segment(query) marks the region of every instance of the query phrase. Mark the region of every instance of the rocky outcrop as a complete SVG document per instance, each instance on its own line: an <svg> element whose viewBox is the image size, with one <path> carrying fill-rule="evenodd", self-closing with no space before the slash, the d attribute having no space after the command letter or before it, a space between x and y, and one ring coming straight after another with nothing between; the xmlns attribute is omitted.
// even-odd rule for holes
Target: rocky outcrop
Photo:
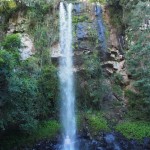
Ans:
<svg viewBox="0 0 150 150"><path fill-rule="evenodd" d="M31 56L35 53L35 50L34 45L29 35L24 33L23 33L20 35L21 39L21 49L20 47L21 59L24 60L25 60Z"/></svg>
<svg viewBox="0 0 150 150"><path fill-rule="evenodd" d="M23 33L27 31L28 24L27 20L24 15L24 12L19 11L19 12L13 14L13 15L9 20L7 32L8 34L15 33Z"/></svg>
<svg viewBox="0 0 150 150"><path fill-rule="evenodd" d="M95 32L91 30L95 30L96 25L94 21L94 23L83 22L79 22L77 25L76 35L78 40L83 40L93 38L91 31L92 32L94 33Z"/></svg>
<svg viewBox="0 0 150 150"><path fill-rule="evenodd" d="M55 42L57 43L54 43L50 49L51 53L51 56L52 62L58 64L59 60L59 59L61 56L60 46L59 42Z"/></svg>
<svg viewBox="0 0 150 150"><path fill-rule="evenodd" d="M121 75L123 80L122 81L122 85L124 86L128 86L130 83L128 72L126 66L126 64L123 49L125 43L124 41L124 37L122 36L121 35L117 29L114 25L112 25L110 17L109 6L105 6L107 7L104 7L104 14L105 22L107 26L107 29L109 33L108 39L107 44L108 42L109 51L107 55L107 61L103 62L102 67L104 67L108 75L114 75L112 74L117 73Z"/></svg>
<svg viewBox="0 0 150 150"><path fill-rule="evenodd" d="M8 25L7 34L19 33L21 41L21 48L19 49L22 61L23 60L25 60L34 54L35 52L34 44L30 35L26 33L27 31L28 25L28 21L25 16L24 13L25 12L20 11L15 13L14 13L10 19L9 20Z"/></svg>

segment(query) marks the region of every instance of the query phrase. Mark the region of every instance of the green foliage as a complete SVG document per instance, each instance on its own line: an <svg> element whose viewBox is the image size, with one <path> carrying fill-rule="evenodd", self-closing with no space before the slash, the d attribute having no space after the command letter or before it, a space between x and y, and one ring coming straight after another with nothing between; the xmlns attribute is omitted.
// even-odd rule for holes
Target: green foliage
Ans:
<svg viewBox="0 0 150 150"><path fill-rule="evenodd" d="M81 22L83 22L88 20L88 17L85 15L81 15L79 16L73 16L72 22L75 24Z"/></svg>
<svg viewBox="0 0 150 150"><path fill-rule="evenodd" d="M122 75L118 73L114 73L116 74L113 74L111 78L112 86L112 92L113 92L119 96L122 97L123 95L123 90L122 85L123 81L122 83L123 80Z"/></svg>
<svg viewBox="0 0 150 150"><path fill-rule="evenodd" d="M52 44L58 39L58 34L56 34L58 29L57 13L54 13L54 15L47 16L48 12L52 14L55 10L55 8L59 1L51 0L50 2L37 0L24 0L15 2L17 7L14 8L11 0L11 10L16 10L18 7L23 8L27 8L24 10L27 19L28 17L29 23L28 31L34 39L34 44L37 52L35 56L23 61L20 60L20 54L19 50L21 47L21 43L19 34L11 34L6 36L2 42L1 46L0 55L0 68L1 66L0 75L0 102L2 105L0 116L0 129L5 129L11 125L24 131L29 132L38 126L39 121L48 117L56 114L57 106L56 108L57 100L57 72L56 68L51 64L50 52L49 49ZM2 4L6 11L8 7L6 0Z"/></svg>
<svg viewBox="0 0 150 150"><path fill-rule="evenodd" d="M43 67L41 73L38 83L39 91L39 96L40 100L39 102L39 106L41 106L38 113L44 117L48 115L48 114L52 114L51 115L56 113L57 109L58 90L58 79L57 72L56 68L52 65L48 65L50 66Z"/></svg>
<svg viewBox="0 0 150 150"><path fill-rule="evenodd" d="M107 0L107 2L110 6L111 4L112 9L115 9L112 11L116 12L114 11L118 11L118 14L121 14L117 16L119 17L119 21L122 17L122 23L126 24L127 25L128 25L128 21L132 18L131 11L135 8L139 1L140 2L149 2L146 0L139 0L141 1L137 0ZM112 22L114 18L115 20L115 16L112 20ZM116 16L117 14L117 13L115 13Z"/></svg>
<svg viewBox="0 0 150 150"><path fill-rule="evenodd" d="M16 4L15 0L2 0L0 4L0 13L4 13L5 12L9 13L13 11L17 8L17 4Z"/></svg>
<svg viewBox="0 0 150 150"><path fill-rule="evenodd" d="M42 0L23 0L20 2L27 6L35 8L41 11L41 12L38 13L43 13L43 14L48 12L49 9L50 11L53 7L54 6L60 1L58 0L49 0L51 1L44 0L40 1Z"/></svg>
<svg viewBox="0 0 150 150"><path fill-rule="evenodd" d="M7 135L7 134L3 136L3 140L1 141L1 145L0 145L2 149L3 150L3 149L7 150L11 149L15 147L19 148L24 145L27 145L28 143L28 146L33 144L38 141L46 138L52 139L53 138L57 135L60 130L60 123L59 125L58 121L54 120L48 120L50 121L45 121L38 125L38 127L34 128L34 131L32 133L28 134L23 133L18 131L11 132L12 134Z"/></svg>
<svg viewBox="0 0 150 150"><path fill-rule="evenodd" d="M136 139L141 140L145 137L150 137L150 124L145 122L125 122L120 124L119 123L116 127L116 130L123 134L124 136L130 139Z"/></svg>
<svg viewBox="0 0 150 150"><path fill-rule="evenodd" d="M114 75L113 73L112 81L113 79L114 83L118 85L122 85L122 82L123 78L121 74L117 73L115 73Z"/></svg>
<svg viewBox="0 0 150 150"><path fill-rule="evenodd" d="M93 114L88 113L86 117L87 117L87 122L90 130L92 134L96 135L98 132L103 131L109 131L109 128L107 122L102 116L100 113L95 113L97 114L91 113Z"/></svg>
<svg viewBox="0 0 150 150"><path fill-rule="evenodd" d="M12 51L16 49L16 51L20 48L21 44L21 43L20 39L19 34L9 34L11 35L7 35L4 40L2 44L3 48L8 50L11 51L12 49Z"/></svg>
<svg viewBox="0 0 150 150"><path fill-rule="evenodd" d="M123 90L121 86L114 83L112 86L112 91L119 96L122 97L123 93Z"/></svg>
<svg viewBox="0 0 150 150"><path fill-rule="evenodd" d="M134 108L136 104L137 102L138 104L138 98L139 100L138 93L134 93L136 92L130 90L126 90L125 92L125 96L129 98L129 107L130 105L131 109L135 109Z"/></svg>
<svg viewBox="0 0 150 150"><path fill-rule="evenodd" d="M96 111L92 111L88 110L89 111L80 111L77 116L76 119L77 117L77 129L80 131L84 130L85 132L85 130L89 133L93 135L93 136L98 134L99 132L104 131L106 132L110 130L108 126L108 124L106 120L103 116L101 112Z"/></svg>
<svg viewBox="0 0 150 150"><path fill-rule="evenodd" d="M87 84L88 83L85 88L87 89L87 94L89 98L86 103L87 103L88 108L99 109L100 109L101 106L100 105L103 98L109 90L109 89L106 82L105 78L103 74L102 67L101 69L100 63L99 56L97 52L94 53L90 55L85 55L84 60L85 60L84 64L86 77ZM84 77L85 79L85 76Z"/></svg>
<svg viewBox="0 0 150 150"><path fill-rule="evenodd" d="M57 122L59 121L54 120L51 120L43 122L41 125L40 124L37 130L35 131L34 135L34 139L39 140L45 138L52 138L56 136L60 130L60 126L61 127L59 123Z"/></svg>
<svg viewBox="0 0 150 150"><path fill-rule="evenodd" d="M20 122L19 127L20 125L20 128L26 131L29 131L33 129L37 126L38 121L35 119L37 115L37 108L36 104L37 94L38 89L37 88L37 83L36 78L25 75L25 72L23 71L18 71L7 81L9 82L8 87L8 92L10 97L9 100L10 109L9 110L8 116L9 121L15 124L19 124L17 123Z"/></svg>
<svg viewBox="0 0 150 150"><path fill-rule="evenodd" d="M123 23L122 20L122 16L123 16L122 12L122 8L118 9L120 8L116 9L115 7L110 7L109 11L110 11L109 15L110 13L110 21L113 26L119 28L120 31L122 29L120 29Z"/></svg>
<svg viewBox="0 0 150 150"><path fill-rule="evenodd" d="M32 57L22 62L20 59L19 49L21 45L20 36L17 34L13 34L5 37L4 41L2 43L2 50L0 50L0 64L1 68L0 75L0 99L2 106L1 111L2 111L1 115L0 128L4 129L11 125L15 126L17 128L26 132L31 132L37 127L39 122L39 118L43 119L48 117L54 114L56 109L57 85L57 76L55 67L51 65L51 61L48 61L50 55L47 55L47 58L43 59ZM41 69L38 64L40 60L44 63ZM47 54L47 50L43 55Z"/></svg>
<svg viewBox="0 0 150 150"><path fill-rule="evenodd" d="M150 28L148 25L148 21L150 17L149 1L145 0L136 0L132 1L128 0L109 0L107 1L112 11L113 16L112 14L111 20L117 22L121 25L123 24L127 27L126 30L126 34L128 41L128 51L126 57L128 70L132 76L133 80L134 80L133 84L134 92L128 91L126 92L126 96L129 100L129 107L130 113L134 118L143 120L144 119L149 120L150 110L150 79L149 81L150 74L150 65L149 60L150 54L149 47L150 49L149 38ZM116 21L114 20L119 17L113 15L115 14L119 15L120 21ZM117 26L116 22L115 25Z"/></svg>
<svg viewBox="0 0 150 150"><path fill-rule="evenodd" d="M137 94L136 98L136 103L134 103L134 110L135 110L140 113L144 114L140 116L141 119L145 118L145 119L149 120L150 110L150 78L149 80L150 74L150 64L149 60L150 54L149 47L150 49L149 38L150 29L148 26L145 28L142 26L145 24L149 17L150 11L148 4L148 2L138 2L137 4L131 12L131 17L128 23L129 25L129 29L128 27L127 33L129 40L129 50L127 54L127 61L128 67L134 81L133 85L135 89ZM130 99L130 103L133 108L133 101L131 104L132 99Z"/></svg>
<svg viewBox="0 0 150 150"><path fill-rule="evenodd" d="M106 0L89 0L91 3L98 2L101 4L105 4L106 2Z"/></svg>
<svg viewBox="0 0 150 150"><path fill-rule="evenodd" d="M28 9L27 14L28 19L29 17L29 22L28 31L33 37L36 50L39 58L41 58L41 60L45 59L45 53L47 53L46 59L49 56L51 55L47 52L52 45L54 43L59 40L59 35L58 30L59 32L58 26L59 22L58 21L58 15L56 11L53 15L48 15L44 14L41 12L35 7L31 8L33 9ZM40 63L41 68L44 65L42 60ZM50 58L49 59L50 61Z"/></svg>
<svg viewBox="0 0 150 150"><path fill-rule="evenodd" d="M11 68L12 70L14 66L18 64L17 63L19 60L19 49L21 45L21 43L20 38L18 34L10 34L12 35L7 35L1 45L0 56L0 65L2 68L1 67L1 72L5 73L11 70Z"/></svg>

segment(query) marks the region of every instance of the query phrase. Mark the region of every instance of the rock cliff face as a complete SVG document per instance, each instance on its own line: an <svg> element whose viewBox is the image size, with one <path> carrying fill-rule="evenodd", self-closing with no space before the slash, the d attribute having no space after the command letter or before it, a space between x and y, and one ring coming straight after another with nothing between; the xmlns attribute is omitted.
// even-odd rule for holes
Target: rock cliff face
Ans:
<svg viewBox="0 0 150 150"><path fill-rule="evenodd" d="M127 102L124 96L124 89L130 87L130 81L128 77L129 76L126 67L124 52L123 50L124 44L123 36L119 34L117 30L111 23L110 19L109 8L104 6L101 6L97 4L93 4L85 2L78 3L74 3L73 12L73 26L74 46L73 44L74 52L74 70L76 74L77 87L80 93L77 97L78 101L83 100L83 95L88 94L86 90L88 84L88 80L85 70L85 64L87 60L84 59L85 56L89 56L97 52L99 57L99 65L102 69L104 73L106 82L109 87L109 91L101 100L99 99L102 110L109 110L108 118L109 116L118 114L119 118L124 113ZM13 15L9 19L8 23L7 34L18 33L20 34L22 46L20 50L22 60L24 60L36 53L36 51L32 37L28 33L27 29L29 25L29 19L24 12L19 11ZM58 58L61 57L60 50L59 41L55 40L51 45L51 58L53 63L58 63ZM121 92L120 96L114 89L115 81L111 78L117 75L122 79L119 84ZM4 22L5 18L1 16L0 22ZM115 106L119 103L119 106ZM46 20L49 16L45 18ZM114 106L114 108L111 107Z"/></svg>
<svg viewBox="0 0 150 150"><path fill-rule="evenodd" d="M29 21L25 15L24 11L19 11L15 13L9 18L6 31L6 34L10 34L17 33L20 35L21 42L21 46L20 51L22 61L23 60L25 60L34 54L35 52L34 44L32 38L27 32L28 25L28 21Z"/></svg>
<svg viewBox="0 0 150 150"><path fill-rule="evenodd" d="M125 113L126 109L127 100L124 96L124 90L129 87L130 81L128 77L128 71L127 73L125 58L123 48L125 43L123 37L111 23L110 19L109 8L107 7L89 3L85 2L79 3L74 3L73 12L73 26L74 46L73 44L74 52L74 70L76 74L77 89L78 93L77 98L78 101L83 101L88 93L86 92L87 88L89 79L88 79L86 71L85 64L87 60L83 57L90 56L96 52L98 52L99 58L99 66L102 67L105 77L106 83L109 87L109 92L105 95L104 95L102 99L99 99L102 110L106 111L106 117L110 118L113 117L119 120L121 119L123 114ZM57 42L52 45L51 50L51 56L53 61L58 63L58 58L61 57L59 45L59 42ZM119 83L116 84L113 78L115 76L119 76L120 79ZM120 92L119 95L117 89L115 89L115 86L118 86Z"/></svg>
<svg viewBox="0 0 150 150"><path fill-rule="evenodd" d="M74 6L73 25L74 23L74 59L75 69L77 76L77 80L79 80L78 87L80 89L79 91L85 92L80 95L86 94L85 89L87 84L88 84L85 71L85 59L82 58L85 56L89 56L97 51L99 54L99 64L103 69L105 75L106 83L110 88L111 90L104 96L102 100L99 100L101 104L101 109L106 111L106 117L111 118L113 117L119 120L121 119L126 110L126 106L127 102L124 96L124 90L130 83L128 76L123 48L124 46L123 36L120 35L115 27L111 23L109 16L109 8L101 6L95 4L81 3L75 3ZM113 88L115 83L113 77L118 75L121 79L120 83L116 83L119 85L121 92L119 95ZM77 97L80 99L80 96ZM109 33L107 36L107 32ZM82 100L82 95L81 97Z"/></svg>
<svg viewBox="0 0 150 150"><path fill-rule="evenodd" d="M123 49L125 47L125 43L124 38L122 35L121 36L118 30L117 32L117 28L112 25L110 20L109 7L105 7L104 10L105 23L106 23L108 31L109 31L109 36L107 41L108 45L109 52L107 60L103 65L105 66L107 72L111 75L114 73L119 73L122 77L122 84L126 86L129 84L129 80L127 71L125 63L125 57L124 55L125 53Z"/></svg>

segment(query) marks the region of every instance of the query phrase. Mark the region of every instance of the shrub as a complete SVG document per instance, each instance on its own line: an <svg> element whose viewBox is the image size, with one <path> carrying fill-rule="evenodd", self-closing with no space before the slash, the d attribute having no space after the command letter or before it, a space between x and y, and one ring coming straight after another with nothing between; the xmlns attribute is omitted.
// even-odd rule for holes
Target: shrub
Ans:
<svg viewBox="0 0 150 150"><path fill-rule="evenodd" d="M87 114L87 118L90 131L96 135L98 132L103 131L108 131L109 130L107 122L102 116L102 115L98 113L96 114Z"/></svg>
<svg viewBox="0 0 150 150"><path fill-rule="evenodd" d="M0 14L1 12L5 12L9 13L17 8L17 4L16 4L15 0L2 0L2 1L0 5Z"/></svg>
<svg viewBox="0 0 150 150"><path fill-rule="evenodd" d="M130 121L119 124L116 126L116 130L120 132L126 137L129 139L136 139L140 140L144 138L145 137L150 137L150 123L144 122L128 122Z"/></svg>
<svg viewBox="0 0 150 150"><path fill-rule="evenodd" d="M73 18L72 22L74 23L83 22L88 20L88 17L85 15L81 15L79 16L73 16Z"/></svg>
<svg viewBox="0 0 150 150"><path fill-rule="evenodd" d="M123 78L121 74L119 73L115 73L112 78L113 78L113 81L118 85L122 85Z"/></svg>
<svg viewBox="0 0 150 150"><path fill-rule="evenodd" d="M43 140L43 139L47 138L51 139L56 136L57 132L58 133L60 129L60 124L55 120L48 120L50 121L46 121L38 125L38 127L36 127L32 133L28 134L24 134L21 132L17 131L13 131L7 135L4 135L0 145L2 149L9 150L13 148L15 147L13 146L17 147L17 149L22 146L28 144L28 146L31 145L39 140Z"/></svg>
<svg viewBox="0 0 150 150"><path fill-rule="evenodd" d="M2 44L3 48L9 51L17 50L17 52L21 45L21 42L19 34L9 34L11 35L7 35L4 40Z"/></svg>
<svg viewBox="0 0 150 150"><path fill-rule="evenodd" d="M33 135L36 140L39 140L45 138L51 138L55 137L58 132L59 131L61 126L60 125L56 120L48 120L50 121L46 121L41 124Z"/></svg>

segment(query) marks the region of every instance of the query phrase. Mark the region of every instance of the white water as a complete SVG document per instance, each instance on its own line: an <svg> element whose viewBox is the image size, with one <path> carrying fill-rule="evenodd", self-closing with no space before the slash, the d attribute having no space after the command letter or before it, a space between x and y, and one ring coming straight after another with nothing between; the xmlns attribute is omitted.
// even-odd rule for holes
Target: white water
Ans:
<svg viewBox="0 0 150 150"><path fill-rule="evenodd" d="M73 66L72 55L73 57L72 46L72 4L68 4L67 3L66 8L62 2L60 4L60 39L61 55L59 68L59 72L60 84L62 108L61 109L61 117L63 126L64 144L63 150L75 150L75 148L74 144L76 131L75 114L75 100L74 85Z"/></svg>

